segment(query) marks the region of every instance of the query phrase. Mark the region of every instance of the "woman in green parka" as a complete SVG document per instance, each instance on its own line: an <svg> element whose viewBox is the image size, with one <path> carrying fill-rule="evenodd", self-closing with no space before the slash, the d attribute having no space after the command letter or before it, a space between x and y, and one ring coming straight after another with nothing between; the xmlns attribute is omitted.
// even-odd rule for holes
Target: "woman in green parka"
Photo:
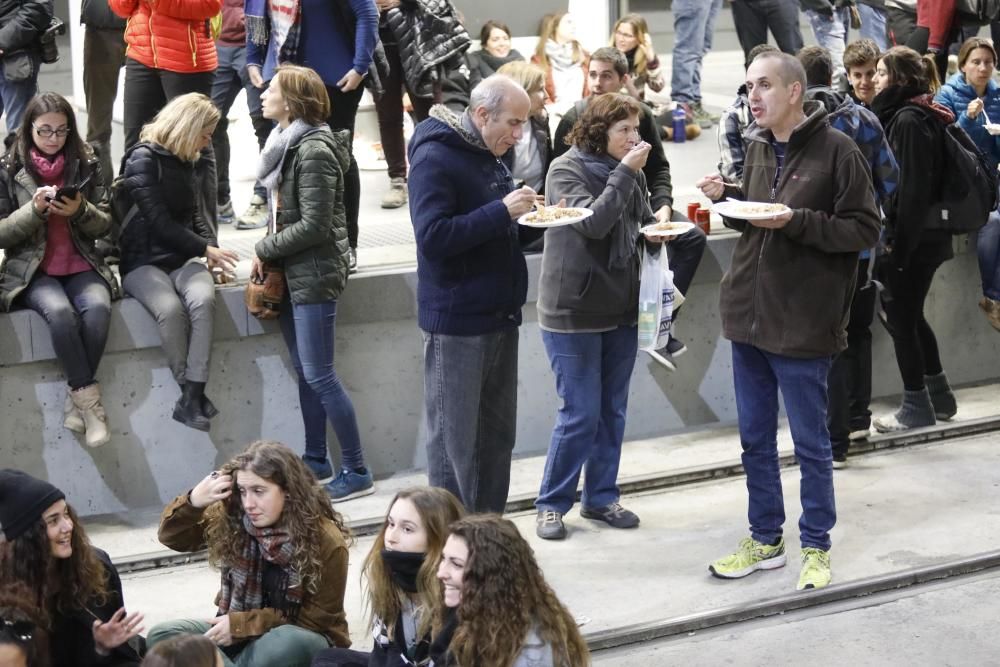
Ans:
<svg viewBox="0 0 1000 667"><path fill-rule="evenodd" d="M277 231L258 242L252 273L260 276L264 262L282 266L287 286L285 299L280 308L280 327L299 379L299 394L305 433L304 461L321 482L329 482L325 488L335 503L375 492L371 475L365 464L354 407L334 369L334 338L337 301L347 282L349 252L344 197L344 174L350 163L349 132L332 132L325 122L330 112L330 101L321 77L313 70L301 66L285 65L279 67L262 97L263 116L277 122L261 154L258 177L267 190L270 209L276 213ZM335 478L328 457L325 420L329 419L341 446L341 470Z"/></svg>
<svg viewBox="0 0 1000 667"><path fill-rule="evenodd" d="M0 269L0 306L5 312L22 305L38 312L49 325L55 354L63 369L70 390L64 408L64 427L86 435L86 445L93 447L108 443L109 433L96 375L108 335L111 297L118 296L118 284L100 253L96 252L94 242L107 231L111 223L106 189L96 158L78 133L76 118L67 100L56 93L41 93L29 101L14 143L0 163L0 246L6 255Z"/></svg>

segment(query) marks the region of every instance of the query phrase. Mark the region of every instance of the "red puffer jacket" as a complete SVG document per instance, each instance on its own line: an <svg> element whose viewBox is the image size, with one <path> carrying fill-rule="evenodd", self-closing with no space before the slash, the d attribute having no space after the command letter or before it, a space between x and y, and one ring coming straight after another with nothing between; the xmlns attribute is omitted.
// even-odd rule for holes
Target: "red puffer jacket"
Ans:
<svg viewBox="0 0 1000 667"><path fill-rule="evenodd" d="M222 0L109 0L110 7L118 15L128 19L125 35L128 56L149 67L180 73L188 73L212 71L217 68L217 58L215 45L212 39L209 20L220 12Z"/></svg>

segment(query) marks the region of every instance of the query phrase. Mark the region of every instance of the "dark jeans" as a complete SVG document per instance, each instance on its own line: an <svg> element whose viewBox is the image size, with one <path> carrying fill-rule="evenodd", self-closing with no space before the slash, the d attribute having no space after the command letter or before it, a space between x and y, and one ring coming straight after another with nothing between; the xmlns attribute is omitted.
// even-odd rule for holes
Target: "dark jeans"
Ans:
<svg viewBox="0 0 1000 667"><path fill-rule="evenodd" d="M985 226L980 229L976 237L976 243L983 293L986 297L1000 301L1000 214L992 212Z"/></svg>
<svg viewBox="0 0 1000 667"><path fill-rule="evenodd" d="M313 657L311 667L368 667L371 655L368 653L342 648L334 647L322 650Z"/></svg>
<svg viewBox="0 0 1000 667"><path fill-rule="evenodd" d="M778 422L778 390L782 396L801 474L800 487L801 516L799 522L801 546L828 550L831 544L829 532L836 523L836 513L832 469L832 453L826 423L827 392L826 383L831 363L830 357L803 359L771 354L753 346L734 342L732 348L734 381L742 454L749 499L748 515L752 537L761 543L774 544L782 534L785 513L776 438Z"/></svg>
<svg viewBox="0 0 1000 667"><path fill-rule="evenodd" d="M346 212L349 244L351 248L357 248L359 230L358 226L360 202L360 178L358 166L353 153L353 141L356 116L359 104L364 90L362 85L350 92L343 92L335 86L326 86L331 105L331 114L327 121L328 125L334 130L343 129L349 130L349 148L351 152L350 167L345 175L344 201Z"/></svg>
<svg viewBox="0 0 1000 667"><path fill-rule="evenodd" d="M872 389L872 336L870 327L873 322L877 292L875 285L868 282L869 259L859 260L857 280L847 327L847 348L835 357L828 377L828 427L834 454L846 454L849 446L850 431L867 430L870 426L871 413L869 409Z"/></svg>
<svg viewBox="0 0 1000 667"><path fill-rule="evenodd" d="M397 45L383 40L383 44L390 66L389 75L382 82L385 92L375 103L382 146L388 166L387 170L389 178L403 178L407 177L406 149L403 131L403 90L406 85ZM406 87L416 121L420 122L428 117L432 105L436 103L437 99L418 97Z"/></svg>
<svg viewBox="0 0 1000 667"><path fill-rule="evenodd" d="M584 471L584 486L581 502L584 507L599 508L618 501L620 496L617 480L626 420L629 387L638 347L637 326L622 326L612 331L596 333L555 333L542 330L542 338L556 380L557 392L562 402L552 434L536 506L540 510L552 510L565 515L573 505L580 475Z"/></svg>
<svg viewBox="0 0 1000 667"><path fill-rule="evenodd" d="M334 369L334 352L336 309L336 300L313 304L293 304L287 296L281 306L279 321L282 333L298 378L299 397L305 432L305 454L326 461L328 453L326 439L326 420L332 425L341 447L341 467L355 471L365 466L354 406Z"/></svg>
<svg viewBox="0 0 1000 667"><path fill-rule="evenodd" d="M691 230L679 236L667 244L668 257L670 268L674 275L674 285L676 290L686 296L705 249L707 241L706 235L700 228L696 227ZM680 220L688 220L683 214L675 212L671 219Z"/></svg>
<svg viewBox="0 0 1000 667"><path fill-rule="evenodd" d="M50 276L38 270L22 294L24 304L41 315L49 325L53 347L70 387L76 390L94 383L96 372L104 351L109 329L111 305L111 295L107 284L95 270L87 271L67 276Z"/></svg>
<svg viewBox="0 0 1000 667"><path fill-rule="evenodd" d="M518 344L519 333L517 327L509 327L496 332L474 336L464 336L424 333L424 374L426 442L429 485L448 489L459 498L469 512L504 512L509 489L510 467L516 432Z"/></svg>
<svg viewBox="0 0 1000 667"><path fill-rule="evenodd" d="M262 149L274 124L263 117L261 107L261 90L252 84L247 73L245 47L217 45L218 65L212 82L211 97L214 104L219 108L221 115L212 138L216 161L218 200L220 204L230 201L229 163L230 159L230 145L228 135L228 113L241 89L246 91L247 103L252 124L258 143L258 149ZM254 194L266 199L266 190L257 180L254 185Z"/></svg>
<svg viewBox="0 0 1000 667"><path fill-rule="evenodd" d="M937 375L943 371L935 335L924 315L924 305L931 286L934 274L941 263L923 263L912 261L906 269L899 271L889 267L884 276L889 295L883 294L883 305L887 320L886 325L894 344L895 354L905 389L911 391L919 391L925 387L925 375Z"/></svg>
<svg viewBox="0 0 1000 667"><path fill-rule="evenodd" d="M31 74L23 81L8 81L0 66L0 113L6 113L6 126L8 134L16 132L19 128L23 114L28 104L38 91L37 84L37 78L41 64L40 57L32 52L29 56L31 63Z"/></svg>
<svg viewBox="0 0 1000 667"><path fill-rule="evenodd" d="M760 44L767 43L768 29L772 34L780 50L793 55L804 46L799 24L799 2L795 0L732 0L732 10L738 38L746 60L753 48Z"/></svg>
<svg viewBox="0 0 1000 667"><path fill-rule="evenodd" d="M119 73L125 62L124 29L99 29L88 26L85 31L84 42L84 54L83 81L88 119L86 141L96 146L105 182L110 183L114 173L110 159L113 112L113 106L118 93Z"/></svg>
<svg viewBox="0 0 1000 667"><path fill-rule="evenodd" d="M137 143L143 125L147 123L172 99L180 95L193 92L210 95L212 91L213 72L179 73L148 67L131 58L126 58L124 110L125 150Z"/></svg>

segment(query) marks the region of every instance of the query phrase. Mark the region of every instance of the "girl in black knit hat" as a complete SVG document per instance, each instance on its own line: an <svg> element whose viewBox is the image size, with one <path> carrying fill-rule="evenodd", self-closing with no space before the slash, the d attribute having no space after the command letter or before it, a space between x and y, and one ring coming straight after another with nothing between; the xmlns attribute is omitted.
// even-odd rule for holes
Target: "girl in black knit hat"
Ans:
<svg viewBox="0 0 1000 667"><path fill-rule="evenodd" d="M96 664L122 666L139 664L141 657L129 642L142 631L142 613L127 614L124 607L121 581L107 554L91 545L75 512L66 502L64 494L54 486L20 471L5 469L0 471L0 587L13 582L23 584L37 597L33 601L41 611L50 633L50 651L53 665L83 667Z"/></svg>

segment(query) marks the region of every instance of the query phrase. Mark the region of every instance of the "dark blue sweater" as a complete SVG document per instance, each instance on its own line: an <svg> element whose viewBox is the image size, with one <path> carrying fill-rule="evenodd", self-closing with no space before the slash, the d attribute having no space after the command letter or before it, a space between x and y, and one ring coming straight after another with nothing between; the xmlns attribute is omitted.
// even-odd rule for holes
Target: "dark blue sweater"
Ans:
<svg viewBox="0 0 1000 667"><path fill-rule="evenodd" d="M431 117L418 125L409 147L409 206L417 247L419 325L425 332L455 335L480 335L520 324L527 291L527 269L518 241L517 226L500 200L514 188L509 171L499 160L483 147L475 145L458 130L459 120L443 107L435 107Z"/></svg>

